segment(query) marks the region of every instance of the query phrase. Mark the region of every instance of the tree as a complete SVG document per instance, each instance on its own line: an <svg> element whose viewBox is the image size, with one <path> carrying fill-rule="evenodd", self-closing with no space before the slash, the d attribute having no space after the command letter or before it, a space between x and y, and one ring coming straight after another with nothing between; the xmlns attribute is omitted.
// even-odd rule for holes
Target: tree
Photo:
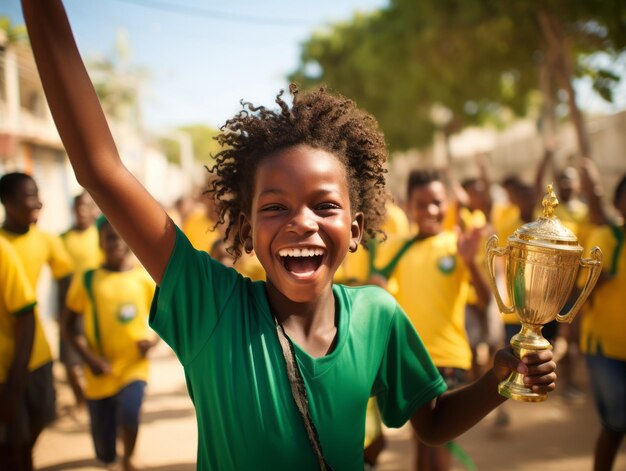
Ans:
<svg viewBox="0 0 626 471"><path fill-rule="evenodd" d="M28 37L25 25L13 25L9 17L3 15L0 19L0 47L3 48L8 44L14 44L27 42Z"/></svg>
<svg viewBox="0 0 626 471"><path fill-rule="evenodd" d="M148 76L147 70L130 65L131 51L126 31L120 30L117 36L115 52L111 58L104 57L92 59L88 62L88 69L97 94L107 116L121 122L130 122L136 129L143 130L143 122L141 110L141 88Z"/></svg>
<svg viewBox="0 0 626 471"><path fill-rule="evenodd" d="M533 104L540 88L549 99L560 100L559 88L568 92L572 120L578 120L572 79L583 74L591 77L602 96L609 99L618 77L586 60L593 52L604 51L614 56L624 51L625 9L619 1L549 0L539 3L529 0L519 0L515 2L443 0L392 0L389 7L369 15L357 15L351 22L335 25L327 32L314 35L303 45L300 65L290 78L308 87L323 83L352 98L378 118L392 150L423 146L429 143L435 126L431 112L435 106L449 109L451 116L443 130L447 135L467 125L503 121L510 115L524 115ZM555 40L545 27L546 17L558 34ZM565 67L567 57L572 65L571 70ZM581 143L581 151L588 155L588 151ZM540 81L549 86L540 87Z"/></svg>
<svg viewBox="0 0 626 471"><path fill-rule="evenodd" d="M220 149L220 145L215 139L219 131L211 127L201 124L194 124L180 127L177 129L187 134L191 139L194 157L196 161L211 167L214 162L213 157ZM175 139L160 139L160 145L170 162L180 163L180 144Z"/></svg>

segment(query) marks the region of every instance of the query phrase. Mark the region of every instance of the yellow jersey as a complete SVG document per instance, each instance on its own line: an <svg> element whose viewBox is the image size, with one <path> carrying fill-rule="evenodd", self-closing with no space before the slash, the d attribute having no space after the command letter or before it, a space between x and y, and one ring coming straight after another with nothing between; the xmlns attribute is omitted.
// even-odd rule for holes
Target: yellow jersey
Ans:
<svg viewBox="0 0 626 471"><path fill-rule="evenodd" d="M624 248L626 236L624 227L601 226L593 230L589 236L588 247L598 246L603 252L603 270L610 275L610 279L595 287L585 305L581 325L581 332L580 343L582 351L591 354L595 354L601 351L604 356L626 361L626 316L623 309L626 304L626 252Z"/></svg>
<svg viewBox="0 0 626 471"><path fill-rule="evenodd" d="M440 234L421 240L415 241L398 262L389 279L390 285L394 285L397 289L390 290L413 323L434 363L438 367L451 367L465 369L471 368L471 352L465 328L465 306L467 301L469 288L469 272L457 253L457 235L451 231L444 231ZM377 253L376 267L385 267L408 239L400 238L380 245Z"/></svg>
<svg viewBox="0 0 626 471"><path fill-rule="evenodd" d="M195 249L210 252L213 245L218 239L222 238L222 235L219 230L213 228L215 224L206 214L204 210L200 211L196 211L189 215L187 219L183 222L182 230L188 238Z"/></svg>
<svg viewBox="0 0 626 471"><path fill-rule="evenodd" d="M34 292L27 278L19 258L11 244L4 238L0 236L0 384L5 382L14 357L15 343L15 327L16 317L35 306L36 302Z"/></svg>
<svg viewBox="0 0 626 471"><path fill-rule="evenodd" d="M101 265L103 261L103 255L99 243L99 236L97 226L91 225L84 230L71 229L60 235L67 251L71 258L73 263L75 272L81 272L90 269L94 269Z"/></svg>
<svg viewBox="0 0 626 471"><path fill-rule="evenodd" d="M90 284L91 296L87 289L84 273L76 274L72 279L67 297L67 307L75 313L84 316L84 330L89 348L109 363L112 371L108 374L95 376L88 367L84 368L86 384L85 394L88 399L99 399L112 396L132 381L148 379L148 361L140 352L137 346L138 341L154 337L148 326L148 315L155 289L155 284L144 269L138 267L128 271L114 272L102 268L96 269L93 273Z"/></svg>
<svg viewBox="0 0 626 471"><path fill-rule="evenodd" d="M105 259L100 248L100 238L98 234L98 229L94 223L86 229L81 231L77 229L71 229L61 234L61 239L74 265L74 272L78 273L87 270L92 270L100 266Z"/></svg>
<svg viewBox="0 0 626 471"><path fill-rule="evenodd" d="M238 272L254 281L266 281L266 274L265 270L254 253L248 254L244 252L233 266Z"/></svg>
<svg viewBox="0 0 626 471"><path fill-rule="evenodd" d="M372 265L372 252L367 250L360 245L355 253L349 252L335 274L334 279L335 283L350 284L364 284L368 282ZM410 232L410 225L405 212L399 206L389 201L386 206L386 215L385 220L381 228L388 238L392 238L409 236Z"/></svg>
<svg viewBox="0 0 626 471"><path fill-rule="evenodd" d="M73 268L72 262L59 237L47 233L33 226L24 234L16 234L0 229L0 235L6 238L12 245L19 256L32 289L36 289L42 267L47 264L50 268L55 279L61 279L70 275ZM30 372L53 360L49 344L45 336L39 313L36 308L35 313L35 336L29 366Z"/></svg>

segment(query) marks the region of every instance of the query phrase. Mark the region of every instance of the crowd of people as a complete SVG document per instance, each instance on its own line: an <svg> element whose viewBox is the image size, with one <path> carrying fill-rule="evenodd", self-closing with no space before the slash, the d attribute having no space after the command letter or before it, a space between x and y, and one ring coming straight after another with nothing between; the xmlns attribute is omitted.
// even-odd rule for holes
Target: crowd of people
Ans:
<svg viewBox="0 0 626 471"><path fill-rule="evenodd" d="M485 239L496 232L502 245L519 226L537 219L547 171L554 164L554 143L548 142L533 185L511 176L500 184L509 198L496 201L485 158L476 158L477 177L456 183L444 169L418 169L408 176L407 193L392 201L385 186L385 143L374 119L346 99L321 90L302 94L292 85L292 102L277 96L278 111L248 105L224 126L216 159L205 188L166 212L121 163L104 117L77 50L61 2L22 1L34 53L51 110L79 182L88 192L74 198L74 225L59 237L40 230L35 223L42 206L34 178L21 172L0 177L0 198L6 214L0 233L0 461L10 469L30 470L37 436L56 416L51 350L44 334L33 293L42 267L47 264L57 282L61 361L78 407L88 408L95 454L102 463L116 463L118 435L122 442L121 467L131 471L148 373L147 353L161 337L173 350L183 366L198 422L198 469L360 469L374 465L385 444L381 423L395 427L410 421L416 433L417 470L449 470L451 456L464 453L453 440L499 406L499 427L509 422L496 386L512 372L520 373L531 392L542 394L555 390L555 358L561 365L561 387L572 399L583 393L570 373L585 353L602 428L596 446L595 469L610 470L626 428L626 338L620 300L625 285L624 222L626 215L626 178L617 185L612 211L604 207L602 189L593 161L581 158L578 168L555 169L559 217L585 248L599 244L605 255L604 271L579 323L546 326L544 334L555 347L517 359L507 345L520 326L514 315L501 323L486 278Z"/></svg>

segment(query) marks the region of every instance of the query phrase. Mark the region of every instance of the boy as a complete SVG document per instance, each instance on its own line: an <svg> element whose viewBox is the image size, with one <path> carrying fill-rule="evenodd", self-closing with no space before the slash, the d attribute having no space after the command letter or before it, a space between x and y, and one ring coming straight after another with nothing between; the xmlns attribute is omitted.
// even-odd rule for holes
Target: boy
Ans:
<svg viewBox="0 0 626 471"><path fill-rule="evenodd" d="M608 220L603 225L597 226L591 233L588 240L588 247L599 246L604 256L605 263L596 288L593 290L581 321L580 345L586 358L591 387L601 425L601 429L596 442L594 457L594 471L609 471L613 468L615 459L626 432L626 318L623 313L626 299L626 252L624 248L626 239L626 174L618 183L614 193L613 204L621 219L619 223Z"/></svg>
<svg viewBox="0 0 626 471"><path fill-rule="evenodd" d="M292 86L293 104L277 96L277 111L244 103L244 109L225 124L218 140L223 146L212 171L216 176L207 190L216 203L232 255L255 252L267 275L267 282L253 282L193 247L160 206L123 165L77 49L63 7L59 1L22 0L33 51L51 109L79 182L88 190L158 285L150 315L151 325L175 351L184 368L198 423L198 469L362 469L366 405L370 396L377 396L383 419L394 427L410 420L422 440L441 444L464 431L505 400L497 394L497 383L513 370L522 372L533 391L553 391L555 376L550 351L526 356L522 362L505 349L498 352L492 370L469 387L443 395L445 385L402 310L388 294L376 287L349 287L333 284L333 277L348 252L376 237L384 215L386 146L374 119L346 99L319 90L302 95Z"/></svg>
<svg viewBox="0 0 626 471"><path fill-rule="evenodd" d="M42 204L39 198L38 188L33 178L23 173L14 172L0 177L0 201L5 207L5 219L0 230L0 235L10 242L18 255L23 266L32 290L36 290L41 270L47 264L57 282L58 306L58 314L62 309L62 303L69 281L69 276L73 267L70 259L59 237L47 233L36 227ZM38 401L41 408L37 411L40 415L37 426L32 433L32 445L44 427L55 419L55 396L52 367L52 353L44 332L39 313L35 308L35 333L28 368L30 372L40 377L39 396Z"/></svg>
<svg viewBox="0 0 626 471"><path fill-rule="evenodd" d="M102 220L99 228L100 244L104 254L104 262L100 268L76 274L72 280L67 298L68 313L62 325L64 336L69 339L84 361L86 385L85 391L91 422L91 432L97 458L104 463L113 463L116 458L116 440L118 425L121 430L124 449L122 464L125 470L133 470L132 459L138 432L140 411L148 374L147 352L155 345L156 339L148 330L148 314L155 285L142 268L135 268L130 250L108 221ZM81 317L84 321L84 333L77 332L76 325Z"/></svg>
<svg viewBox="0 0 626 471"><path fill-rule="evenodd" d="M73 209L74 213L74 225L60 236L64 245L74 264L74 273L81 273L88 269L93 269L101 264L102 254L99 245L98 231L94 223L97 216L97 208L91 197L85 191L74 197ZM85 401L84 394L77 369L80 365L81 359L69 342L68 343L61 334L59 348L59 357L65 368L66 377L74 395L76 406L82 406Z"/></svg>
<svg viewBox="0 0 626 471"><path fill-rule="evenodd" d="M409 176L407 194L409 212L419 229L415 236L394 241L381 245L375 266L384 267L395 257L396 261L395 267L391 270L390 285L396 284L397 290L394 295L413 323L433 361L451 390L467 383L472 357L465 328L465 312L471 281L475 287L479 305L486 306L489 301L489 290L485 279L475 259L482 236L479 228L472 228L466 233L444 230L444 220L449 206L446 188L439 173L433 170L414 170ZM449 469L449 455L446 449L429 447L419 441L417 470Z"/></svg>

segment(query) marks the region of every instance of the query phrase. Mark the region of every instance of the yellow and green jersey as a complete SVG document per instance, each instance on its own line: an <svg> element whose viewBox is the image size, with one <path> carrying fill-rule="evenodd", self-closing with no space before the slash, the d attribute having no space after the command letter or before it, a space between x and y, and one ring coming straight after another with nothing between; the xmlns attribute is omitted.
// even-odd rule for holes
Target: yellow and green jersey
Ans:
<svg viewBox="0 0 626 471"><path fill-rule="evenodd" d="M449 367L469 369L471 365L471 353L465 329L465 306L467 302L470 282L468 270L457 253L457 235L450 231L444 231L440 234L421 240L402 238L388 241L378 247L376 267L385 267L399 252L403 247L406 249L389 275L390 290L409 317L423 341L436 367Z"/></svg>
<svg viewBox="0 0 626 471"><path fill-rule="evenodd" d="M603 269L611 278L601 283L593 289L592 293L584 308L584 312L581 324L581 333L580 344L583 351L590 354L595 354L600 352L605 356L621 360L626 360L626 316L624 310L626 303L626 267L625 232L624 227L603 226L597 228L591 232L588 241L588 247L598 246L602 250L603 256ZM579 284L588 271L583 269L583 277L579 277Z"/></svg>
<svg viewBox="0 0 626 471"><path fill-rule="evenodd" d="M92 225L83 230L71 229L62 234L61 238L68 253L73 261L74 269L76 273L85 271L89 269L94 269L101 265L103 261L103 255L99 243L99 235L96 225Z"/></svg>
<svg viewBox="0 0 626 471"><path fill-rule="evenodd" d="M71 275L73 268L73 264L59 237L42 231L33 225L25 234L16 234L0 229L0 235L6 238L12 245L20 258L28 280L33 290L36 290L42 268L48 264L55 279L61 279ZM35 333L33 347L29 364L29 371L32 371L53 360L49 344L45 336L39 313L36 308L35 313Z"/></svg>
<svg viewBox="0 0 626 471"><path fill-rule="evenodd" d="M15 327L16 317L34 307L36 303L34 292L27 278L19 257L10 243L0 236L0 384L5 382L14 357L15 341Z"/></svg>
<svg viewBox="0 0 626 471"><path fill-rule="evenodd" d="M86 382L85 395L90 399L99 399L112 396L129 383L138 380L148 380L148 361L140 352L137 346L138 341L151 339L152 335L148 325L148 315L155 287L154 283L143 268L135 268L129 271L115 272L100 268L94 271L78 274L73 277L67 296L67 306L71 311L84 316L84 332L90 349L109 363L112 370L110 374L94 376L89 368L84 368Z"/></svg>

